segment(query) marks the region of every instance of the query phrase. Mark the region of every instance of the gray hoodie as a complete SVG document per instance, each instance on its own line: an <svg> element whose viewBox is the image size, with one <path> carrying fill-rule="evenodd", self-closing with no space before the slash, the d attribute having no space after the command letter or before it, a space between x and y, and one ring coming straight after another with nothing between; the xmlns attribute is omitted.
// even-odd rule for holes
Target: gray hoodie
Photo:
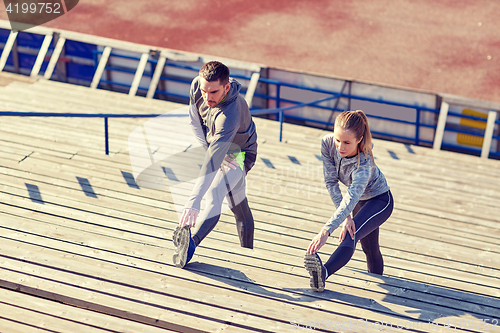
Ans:
<svg viewBox="0 0 500 333"><path fill-rule="evenodd" d="M323 228L331 233L350 215L359 200L367 200L375 197L388 191L389 187L384 176L374 162L370 157L361 152L357 156L346 158L342 158L336 148L335 143L334 134L331 133L324 136L322 140L321 152L323 159L323 168L325 181L327 189L335 206L336 210ZM339 185L339 181L343 183L347 187L347 191L343 197ZM359 167L358 164L358 156L359 158Z"/></svg>
<svg viewBox="0 0 500 333"><path fill-rule="evenodd" d="M204 102L200 88L200 79L198 75L191 84L189 113L191 126L196 137L202 146L206 147L205 157L197 181L185 208L192 208L199 211L201 200L211 184L227 153L228 154L236 154L241 152L256 155L257 151L257 139L256 128L251 116L247 103L240 94L241 85L235 79L230 79L230 88L224 100L212 109Z"/></svg>

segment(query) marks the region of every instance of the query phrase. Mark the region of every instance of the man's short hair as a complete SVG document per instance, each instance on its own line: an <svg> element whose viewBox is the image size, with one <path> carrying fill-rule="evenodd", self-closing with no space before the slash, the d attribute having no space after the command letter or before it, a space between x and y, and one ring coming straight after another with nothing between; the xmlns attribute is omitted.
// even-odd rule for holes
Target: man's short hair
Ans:
<svg viewBox="0 0 500 333"><path fill-rule="evenodd" d="M211 82L219 80L219 83L224 86L229 82L229 68L220 62L216 61L212 61L203 65L199 71L199 75L207 81Z"/></svg>

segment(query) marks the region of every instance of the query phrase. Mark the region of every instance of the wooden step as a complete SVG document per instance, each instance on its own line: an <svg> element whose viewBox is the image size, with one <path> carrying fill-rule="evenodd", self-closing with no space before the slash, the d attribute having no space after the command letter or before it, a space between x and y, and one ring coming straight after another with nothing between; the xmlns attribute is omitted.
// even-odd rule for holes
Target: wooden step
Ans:
<svg viewBox="0 0 500 333"><path fill-rule="evenodd" d="M240 248L233 215L229 212L223 213L218 224L197 249L192 261L183 269L175 268L170 260L174 249L171 236L179 221L173 196L188 197L190 190L178 187L172 179L164 179L165 188L161 190L134 185L129 150L139 144L128 140L132 131L145 127L155 149L161 148L161 140L180 148L191 134L181 122L168 123L146 119L110 119L111 155L104 155L103 119L28 118L4 117L0 119L0 239L0 306L4 315L0 316L0 332L6 326L9 332L67 331L76 332L154 332L164 329L174 331L285 332L291 329L317 329L321 331L373 332L382 330L379 322L413 325L413 332L455 332L452 323L471 332L494 331L481 325L481 319L496 319L500 309L500 296L497 286L500 275L500 224L497 203L500 198L500 169L497 161L374 139L376 163L385 174L394 196L395 206L392 216L381 227L380 242L385 264L384 276L367 274L365 256L359 245L348 264L327 280L325 293L315 293L310 290L308 272L302 267L305 249L333 212L334 207L324 185L320 148L322 137L329 132L284 123L284 142L278 142L279 125L276 121L254 118L258 132L258 158L247 178L249 203L255 220L255 241L253 250ZM149 113L176 110L177 104L41 80L33 83L13 82L1 88L0 106L36 111L67 112ZM197 163L190 156L166 163L180 180L189 176L188 166ZM325 261L337 247L339 234L335 232L318 254ZM365 323L365 328L355 327L353 323ZM432 321L439 321L439 326L429 326ZM164 135L166 123L170 133Z"/></svg>

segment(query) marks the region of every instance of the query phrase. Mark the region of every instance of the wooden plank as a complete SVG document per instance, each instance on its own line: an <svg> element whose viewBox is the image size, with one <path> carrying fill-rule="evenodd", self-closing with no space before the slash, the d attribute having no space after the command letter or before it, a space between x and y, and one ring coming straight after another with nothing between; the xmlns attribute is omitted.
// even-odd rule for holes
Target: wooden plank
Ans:
<svg viewBox="0 0 500 333"><path fill-rule="evenodd" d="M500 236L499 229L492 229L485 226L475 225L442 219L437 216L424 216L403 211L396 208L390 218L393 222L401 225L402 227L419 228L427 230L431 234L436 234L443 233L463 239L470 238L476 240L482 241L487 243L496 241Z"/></svg>
<svg viewBox="0 0 500 333"><path fill-rule="evenodd" d="M260 76L260 72L261 71L252 73L249 85L247 89L247 91L245 95L245 99L250 109L251 107L254 94L257 87Z"/></svg>
<svg viewBox="0 0 500 333"><path fill-rule="evenodd" d="M262 203L257 199L260 197L255 197L258 201L254 201L254 205L257 204L257 210L265 209L265 207L269 205L269 197L268 197L262 201ZM282 211L284 212L280 214L284 214L285 210L278 205L275 206L275 211L277 212ZM320 221L324 219L325 221L328 217L328 215L325 211L325 214L319 215ZM312 217L315 215L309 216L304 215L302 218L308 219L313 218L313 220L318 217ZM52 184L50 183L59 184L59 182L55 181L55 182L48 179L49 180L45 181L47 183ZM101 183L97 183L96 191L99 191L99 187L102 186ZM296 217L300 217L301 213L297 211L294 216ZM122 182L123 185L123 177L119 176L118 180ZM51 166L47 165L47 169L52 169L56 166ZM116 189L116 185L111 185L110 183L109 188L115 187ZM464 235L463 233L456 236L461 237ZM467 227L468 232L470 232L470 226ZM286 210L290 210L290 207L287 207ZM44 164L38 164L39 163L36 164L40 166ZM72 181L70 177L69 179L70 183ZM492 230L493 234L495 233L495 230ZM40 172L37 172L36 169L34 171L40 174ZM490 233L489 238L493 235ZM21 175L19 175L15 177L21 177ZM99 195L100 196L99 192L95 192ZM74 175L73 178L73 184L74 182ZM43 177L42 179L38 179L43 181ZM9 173L9 171L4 171ZM105 185L103 186L107 186L109 185Z"/></svg>
<svg viewBox="0 0 500 333"><path fill-rule="evenodd" d="M293 242L298 245L302 242L302 249L298 251L297 256L301 257L302 254L304 250L303 250L307 245L308 241L307 238L304 240L297 240ZM478 280L477 276L473 275L471 277L471 281L478 282L480 281L480 279ZM120 223L112 222L113 228L120 228ZM234 231L231 230L233 234L232 238L234 239L234 243L237 243L236 236L234 235ZM217 235L218 232L214 232L214 238L219 238L223 235ZM407 242L412 243L411 241L411 237L408 239L407 237ZM266 246L269 248L270 246L273 247L267 242ZM219 227L218 226L218 230L222 230L225 228ZM122 230L132 230L134 229L126 228ZM65 212L61 212L61 216L64 216ZM488 282L484 282L483 284L489 284ZM87 222L90 218L86 218ZM258 238L262 238L263 235L262 235ZM415 238L416 241L420 238ZM75 213L71 215L75 216ZM434 246L430 248L435 248L435 246ZM329 247L325 247L325 251L327 248ZM457 275L454 272L453 275ZM117 215L116 213L112 215ZM118 215L123 215L122 213ZM323 254L325 253L322 250ZM235 227L231 227L231 229L233 228ZM360 260L363 261L363 259Z"/></svg>
<svg viewBox="0 0 500 333"><path fill-rule="evenodd" d="M6 126L16 129L21 126L24 126L32 128L34 132L43 134L42 130L45 126L49 126L64 133L75 132L75 134L81 136L100 135L101 142L103 134L102 127L102 118L94 118L56 117L13 117L4 117ZM112 137L123 141L122 145L126 147L127 144L128 134L137 127L141 125L141 121L136 118L130 118L126 120L116 118L112 118L110 121L110 130L112 130ZM80 128L78 125L80 122Z"/></svg>
<svg viewBox="0 0 500 333"><path fill-rule="evenodd" d="M7 40L2 50L2 53L0 59L0 72L3 71L13 46L17 36L18 32L11 31Z"/></svg>
<svg viewBox="0 0 500 333"><path fill-rule="evenodd" d="M495 160L483 161L479 158L475 156L465 154L461 154L448 151L436 151L432 149L424 147L412 146L408 148L406 145L400 144L393 142L376 141L374 151L387 150L393 150L399 154L404 154L404 156L413 160L418 164L420 164L419 157L426 157L423 162L438 166L441 165L470 170L483 171L494 171L492 170L482 170L477 168L478 166L493 165L497 164ZM410 148L413 153L407 152ZM499 173L495 170L497 175Z"/></svg>
<svg viewBox="0 0 500 333"><path fill-rule="evenodd" d="M14 82L32 83L36 81L36 79L23 75L16 74L7 72L0 72L0 87L4 87L13 83ZM4 89L5 88L0 88L0 89Z"/></svg>
<svg viewBox="0 0 500 333"><path fill-rule="evenodd" d="M492 140L495 124L497 117L497 112L495 111L489 111L488 116L487 123L485 131L483 143L481 153L481 158L486 160L489 156Z"/></svg>
<svg viewBox="0 0 500 333"><path fill-rule="evenodd" d="M176 277L152 272L141 272L137 270L102 262L98 264L84 258L70 258L60 255L54 250L44 249L44 255L51 263L40 265L35 252L28 251L29 259L19 267L15 260L0 257L2 268L10 283L31 286L38 282L40 291L54 290L49 281L56 280L58 286L57 293L64 296L64 302L68 301L69 290L82 301L80 306L94 310L99 310L94 302L112 309L110 315L124 316L119 310L127 310L133 315L147 314L152 319L156 317L171 318L173 313L184 320L174 320L175 325L189 325L211 331L225 327L225 323L229 323L228 331L238 331L252 329L263 332L276 332L288 322L279 317L289 318L297 310L290 304L282 304L278 307L274 306L272 301L268 300L267 304L257 308L251 302L253 297L249 296L246 301L211 292L209 285L202 286L200 282L183 279L183 284L178 284L171 288L171 280ZM7 239L2 247L4 252L16 256L15 241L12 247ZM21 283L17 282L21 272L30 272L30 277L23 277ZM196 311L192 312L191 302L196 302ZM0 284L6 285L5 280L0 280ZM198 325L193 325L192 321L199 321ZM171 313L168 317L161 312ZM307 308L299 309L307 313Z"/></svg>
<svg viewBox="0 0 500 333"><path fill-rule="evenodd" d="M0 328L7 328L9 333L42 333L40 332L46 333L51 331L49 330L35 327L27 325L22 322L11 319L0 315Z"/></svg>
<svg viewBox="0 0 500 333"><path fill-rule="evenodd" d="M161 53L159 58L152 78L149 86L146 98L149 99L153 99L154 96L156 92L159 81L163 72L166 60L166 56L162 53Z"/></svg>
<svg viewBox="0 0 500 333"><path fill-rule="evenodd" d="M382 298L382 302L387 301L388 301L387 296L380 295ZM321 311L325 311L328 307L327 304L325 304L322 306L323 310ZM369 308L373 308L374 310L379 306L375 305L374 306L370 306ZM50 262L53 263L57 261L55 258L53 259L51 259ZM346 300L341 297L340 300L341 300L340 304L341 304ZM275 294L274 298L275 297L280 297L280 294ZM184 279L185 283L189 283L188 280L187 281L185 277ZM187 274L185 270L183 270L179 272L181 272ZM335 308L338 308L339 304L335 305L334 304ZM36 244L40 244L40 241L36 241ZM405 301L406 306L408 305L408 301ZM112 275L110 276L113 276L117 273L111 273ZM367 295L368 297L372 297L374 295ZM98 265L102 268L101 269L105 268L101 265ZM265 302L269 305L269 300ZM198 282L196 283L200 283L199 279L197 279ZM283 283L286 284L285 280L280 279L285 282ZM273 295L273 292L271 292L270 295ZM391 302L395 301L396 300L391 300ZM85 270L85 272L88 272L88 270ZM207 287L203 287L204 290ZM185 295L187 294L183 293L181 294ZM304 309L300 310L302 311L306 310ZM336 298L339 299L338 295ZM339 303L338 301L334 303ZM441 311L447 311L445 310L441 309L443 310ZM357 305L359 307L360 305L361 304ZM380 313L378 316L379 316L380 319ZM47 255L48 254L44 251L46 254ZM270 280L274 280L275 281L276 280L272 279ZM344 288L345 290L345 286L343 286ZM376 299L378 300L378 296ZM27 240L26 238L23 239ZM83 269L84 267L80 268ZM79 251L78 251L79 253L81 252ZM65 262L67 262L66 259ZM206 271L206 269L203 270ZM198 290L197 294L199 292ZM348 291L347 291L348 293L350 292ZM400 293L400 291L397 292ZM115 270L116 272L116 267ZM291 289L294 290L296 289ZM365 292L366 294L366 289ZM349 303L348 301L347 304ZM420 305L419 308L421 307ZM494 311L496 310L491 310ZM400 311L403 312L405 311Z"/></svg>
<svg viewBox="0 0 500 333"><path fill-rule="evenodd" d="M30 153L24 154L26 153L20 152L5 152L6 149L2 148L0 151L0 158L3 159L19 162L26 158Z"/></svg>
<svg viewBox="0 0 500 333"><path fill-rule="evenodd" d="M9 318L10 323L0 324L0 329L10 332L15 322L25 330L21 332L53 331L52 332L120 332L149 332L166 332L163 330L147 325L143 325L111 316L106 316L93 311L89 311L40 298L13 291L6 289L0 289L0 308L1 316L5 318Z"/></svg>
<svg viewBox="0 0 500 333"><path fill-rule="evenodd" d="M19 136L16 138L13 134L9 134L8 140L13 140L8 142L5 137L0 139L0 151L4 151L5 149L9 149L13 151L16 151L22 154L24 152L32 152L35 150L41 153L68 159L72 157L75 153L66 152L66 148L63 152L55 150L53 147L43 145L43 147L39 146L33 145L33 142L28 142L24 136Z"/></svg>
<svg viewBox="0 0 500 333"><path fill-rule="evenodd" d="M450 180L453 179L449 176L446 177L449 178L445 181L441 181L441 177L433 177L428 181L436 184L438 188L444 185L448 187L453 184ZM421 182L419 183L426 184L425 178L421 178L426 176L424 175L428 174L424 168L421 174L419 173L417 178L411 177L415 179L414 182L416 183ZM489 185L491 189L490 194L491 196L495 192L493 188L497 186L488 178L488 183L485 179L483 188ZM475 184L468 187L471 189L474 189L480 193L480 188L477 186L479 179L473 179L475 180L470 182ZM463 184L457 182L456 188L459 189ZM397 168L393 168L396 172L401 169ZM405 174L405 182L409 179ZM318 164L318 168L322 168L319 166ZM318 185L322 185L319 182ZM434 185L433 188L437 188ZM392 181L392 177L390 180Z"/></svg>
<svg viewBox="0 0 500 333"><path fill-rule="evenodd" d="M71 128L63 127L58 132L57 126L53 126L55 130L50 132L44 131L42 129L45 121L40 118L38 118L31 122L27 121L25 117L24 119L19 119L19 123L23 126L16 126L15 122L5 122L5 132L20 135L24 135L28 138L24 141L31 142L30 138L35 138L38 140L43 140L63 143L83 147L88 147L102 151L99 147L103 146L104 142L104 138L102 124L103 120L98 118L81 120L74 118L66 118L67 124L71 123L78 124L92 123L96 125L99 123L99 130L96 130L92 133L86 133L79 131L72 131ZM110 142L115 143L114 148L118 149L116 145L122 147L126 144L126 140L112 135ZM109 130L113 132L112 123ZM47 122L48 126L51 126L51 122ZM131 130L136 126L131 125Z"/></svg>
<svg viewBox="0 0 500 333"><path fill-rule="evenodd" d="M64 98L40 93L39 94L19 92L14 93L9 89L6 93L12 94L15 99L11 99L11 97L0 97L0 102L5 109L15 111L40 112L78 113L102 113L123 114L124 107L128 109L127 114L164 114L170 110L169 105L177 105L173 103L161 108L156 105L151 106L146 104L140 105L132 100L142 98L137 96L129 99L128 106L125 100L121 99L117 101L106 101L107 95L100 103L96 100L89 99L84 102L77 103L68 96ZM95 112L97 106L100 112ZM126 94L119 97L127 96Z"/></svg>
<svg viewBox="0 0 500 333"><path fill-rule="evenodd" d="M57 260L55 259L53 259L49 261L52 263L53 263ZM40 241L36 241L36 244L41 244ZM186 279L184 278L185 283L188 283ZM385 299L387 299L387 297L385 296L382 297ZM100 265L100 266L102 270L102 265ZM85 270L85 272L88 272L88 270ZM187 271L181 271L183 273ZM26 240L28 239L24 238L22 238ZM196 282L199 283L200 283L200 281ZM207 287L203 287L204 289ZM266 301L267 303L270 301ZM407 300L405 303L407 304ZM77 252L80 253L80 251ZM198 290L197 294L199 292ZM190 273L185 273L188 274ZM371 294L370 297L372 296ZM281 280L283 280L282 278ZM380 296L382 296L381 294ZM79 261L80 263L80 260ZM194 290L193 291L194 293ZM271 294L272 296L272 293ZM324 306L323 307L324 309Z"/></svg>
<svg viewBox="0 0 500 333"><path fill-rule="evenodd" d="M9 91L20 94L25 93L30 96L43 97L45 94L51 96L54 102L61 101L65 101L70 100L74 103L86 105L90 102L94 104L100 99L104 106L111 107L115 104L126 106L126 102L130 105L124 109L128 110L137 108L141 105L146 105L150 108L160 109L169 107L169 105L180 105L176 103L159 100L145 100L142 97L128 98L131 97L122 93L103 90L93 90L89 87L72 85L55 81L48 81L40 80L29 89L26 84L18 83L11 85L7 87ZM56 95L59 90L64 89L65 95ZM124 113L122 108L120 113Z"/></svg>
<svg viewBox="0 0 500 333"><path fill-rule="evenodd" d="M83 296L77 294L77 298L72 297L72 293L75 293L74 289L79 289L74 284L68 283L69 287L51 281L36 274L47 274L46 269L39 273L33 268L30 274L23 274L22 270L28 267L27 263L21 267L16 269L12 263L0 257L0 261L8 266L8 268L2 268L3 277L0 281L0 285L4 288L14 290L14 289L31 296L41 297L86 309L129 320L146 325L154 325L159 328L176 331L181 330L184 332L204 332L203 325L195 318L189 317L191 327L170 323L172 317L161 313L159 316L151 317L152 309L146 305L136 305L131 301L127 302L122 299L117 307L112 297L101 296L94 292ZM169 309L167 305L157 306L165 310ZM99 301L104 297L103 305L94 303ZM196 325L202 329L195 329ZM176 318L181 315L175 314ZM106 305L110 303L111 307ZM120 310L124 308L128 310Z"/></svg>
<svg viewBox="0 0 500 333"><path fill-rule="evenodd" d="M328 216L328 214L322 215L325 217L325 221ZM122 178L120 175L119 179L122 180ZM48 168L52 168L54 167L49 167L48 165ZM265 202L262 203L265 205ZM277 206L278 208L280 207L278 206ZM461 237L460 234L459 237ZM490 236L491 238L491 233ZM269 201L268 199L267 201ZM289 209L288 207L287 209ZM122 182L123 184L123 181ZM494 233L494 230L493 231Z"/></svg>
<svg viewBox="0 0 500 333"><path fill-rule="evenodd" d="M24 150L24 148L19 148L19 145L45 156L54 156L59 157L65 159L71 159L74 155L78 153L80 147L63 143L36 138L36 137L31 140L27 140L27 138L22 134L21 134L11 132L2 139L1 143L2 147L16 147L16 149ZM87 148L87 153L93 150L91 149ZM97 155L96 149L92 152Z"/></svg>
<svg viewBox="0 0 500 333"><path fill-rule="evenodd" d="M52 41L53 37L52 35L45 35L45 36L38 54L32 69L30 76L34 77L38 76L39 72L44 61L48 50Z"/></svg>
<svg viewBox="0 0 500 333"><path fill-rule="evenodd" d="M398 318L428 320L440 312L439 317L479 319L487 313L493 316L500 308L498 291L494 288L498 275L498 228L495 202L498 196L494 183L497 173L485 164L473 162L468 166L459 165L454 158L440 158L419 149L413 154L401 144L385 143L378 146L377 161L386 174L397 197L394 216L382 226L381 243L386 265L386 275L374 276L364 273L366 266L363 253L358 249L347 266L327 282L327 294L310 294L307 274L301 266L302 256L310 240L322 225L332 209L331 200L324 191L309 199L296 192L279 195L270 191L257 193L257 187L294 185L294 189L305 185L324 186L321 172L315 175L299 173L310 168L321 168L321 164L314 155L319 152L320 131L307 129L302 133L295 131L286 145L264 140L273 136L272 122L262 121L264 128L259 134L259 157L269 158L277 168L270 173L261 161L247 177L256 186L250 189L250 202L256 222L255 250L239 249L232 214L224 214L216 228L203 242L188 270L177 270L171 266L169 257L173 251L170 235L177 222L172 200L168 193L154 190L128 188L119 170L130 170L129 156L121 152L110 158L97 158L94 150L81 149L70 160L51 156L48 148L42 153L36 152L21 163L5 161L0 168L5 184L1 189L6 220L1 228L3 236L17 242L22 241L88 256L94 260L109 260L144 269L157 269L159 261L164 272L190 274L205 275L204 284L212 280L210 293L232 298L236 302L251 302L253 308L268 304L268 297L295 307L304 305L302 299L311 295L314 299L297 318L302 321L319 315L311 309L319 305L330 314L354 313L357 318L394 320ZM24 182L38 184L47 202L43 205L30 202ZM91 180L98 199L85 197L74 178L77 174ZM83 141L93 131L89 126L78 130L75 125L65 129ZM119 140L126 140L128 125L124 122L115 128ZM331 240L319 254L325 259L335 248L336 240ZM289 327L290 315L286 311L272 317ZM471 196L473 204L458 201L461 187ZM259 295L250 299L236 290L246 290ZM64 123L56 121L53 128L64 133ZM34 125L27 125L28 130L45 135ZM299 167L289 160L288 154L302 163ZM6 126L15 133L15 121ZM433 199L438 196L443 204L437 205ZM488 307L486 311L478 308L478 304ZM43 126L50 126L50 122L43 121ZM10 153L16 147L7 146ZM461 177L469 175L465 183ZM483 211L473 215L474 209ZM61 257L60 264L68 263ZM249 283L250 278L258 283Z"/></svg>
<svg viewBox="0 0 500 333"><path fill-rule="evenodd" d="M24 127L12 126L5 124L4 132L9 139L12 133L18 136L23 136L28 137L26 141L38 144L39 146L43 141L52 142L52 146L60 145L61 144L74 147L70 151L78 151L81 147L85 147L104 152L104 139L98 135L94 135L94 137L88 136L84 138L80 138L72 136L68 136L60 132L44 132L30 131L30 126L28 125Z"/></svg>
<svg viewBox="0 0 500 333"><path fill-rule="evenodd" d="M303 246L305 247L306 246L305 242ZM134 220L133 216L131 219L132 220ZM68 204L69 207L71 204ZM61 214L65 214L63 213L61 212ZM269 229L269 227L266 228ZM229 231L232 232L232 231L233 230ZM136 217L135 219L137 219ZM458 252L460 252L459 250Z"/></svg>
<svg viewBox="0 0 500 333"><path fill-rule="evenodd" d="M107 45L104 49L99 61L98 67L97 68L90 86L91 89L96 89L98 86L100 81L111 52L112 47L108 46Z"/></svg>
<svg viewBox="0 0 500 333"><path fill-rule="evenodd" d="M66 40L64 36L59 35L56 45L50 59L46 70L44 74L44 79L49 80L50 80L54 71L56 67L64 46Z"/></svg>
<svg viewBox="0 0 500 333"><path fill-rule="evenodd" d="M121 175L119 176L118 176L121 181L123 182ZM54 167L50 167L48 168L52 168ZM323 215L326 216L328 215Z"/></svg>
<svg viewBox="0 0 500 333"><path fill-rule="evenodd" d="M129 90L129 96L135 96L136 94L146 66L149 58L149 53L143 53L140 58L138 66L136 70L132 84Z"/></svg>

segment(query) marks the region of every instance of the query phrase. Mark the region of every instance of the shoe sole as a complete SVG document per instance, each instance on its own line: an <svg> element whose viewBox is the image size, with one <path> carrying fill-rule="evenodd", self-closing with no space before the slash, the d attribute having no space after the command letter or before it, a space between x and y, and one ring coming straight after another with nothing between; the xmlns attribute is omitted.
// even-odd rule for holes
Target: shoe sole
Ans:
<svg viewBox="0 0 500 333"><path fill-rule="evenodd" d="M173 262L176 267L183 268L186 264L187 258L187 254L190 240L189 231L188 227L181 228L177 227L173 235L173 243L176 249L173 255Z"/></svg>
<svg viewBox="0 0 500 333"><path fill-rule="evenodd" d="M313 291L318 292L323 292L324 290L325 282L322 277L322 264L315 255L306 254L304 258L304 266L310 275L310 285Z"/></svg>

